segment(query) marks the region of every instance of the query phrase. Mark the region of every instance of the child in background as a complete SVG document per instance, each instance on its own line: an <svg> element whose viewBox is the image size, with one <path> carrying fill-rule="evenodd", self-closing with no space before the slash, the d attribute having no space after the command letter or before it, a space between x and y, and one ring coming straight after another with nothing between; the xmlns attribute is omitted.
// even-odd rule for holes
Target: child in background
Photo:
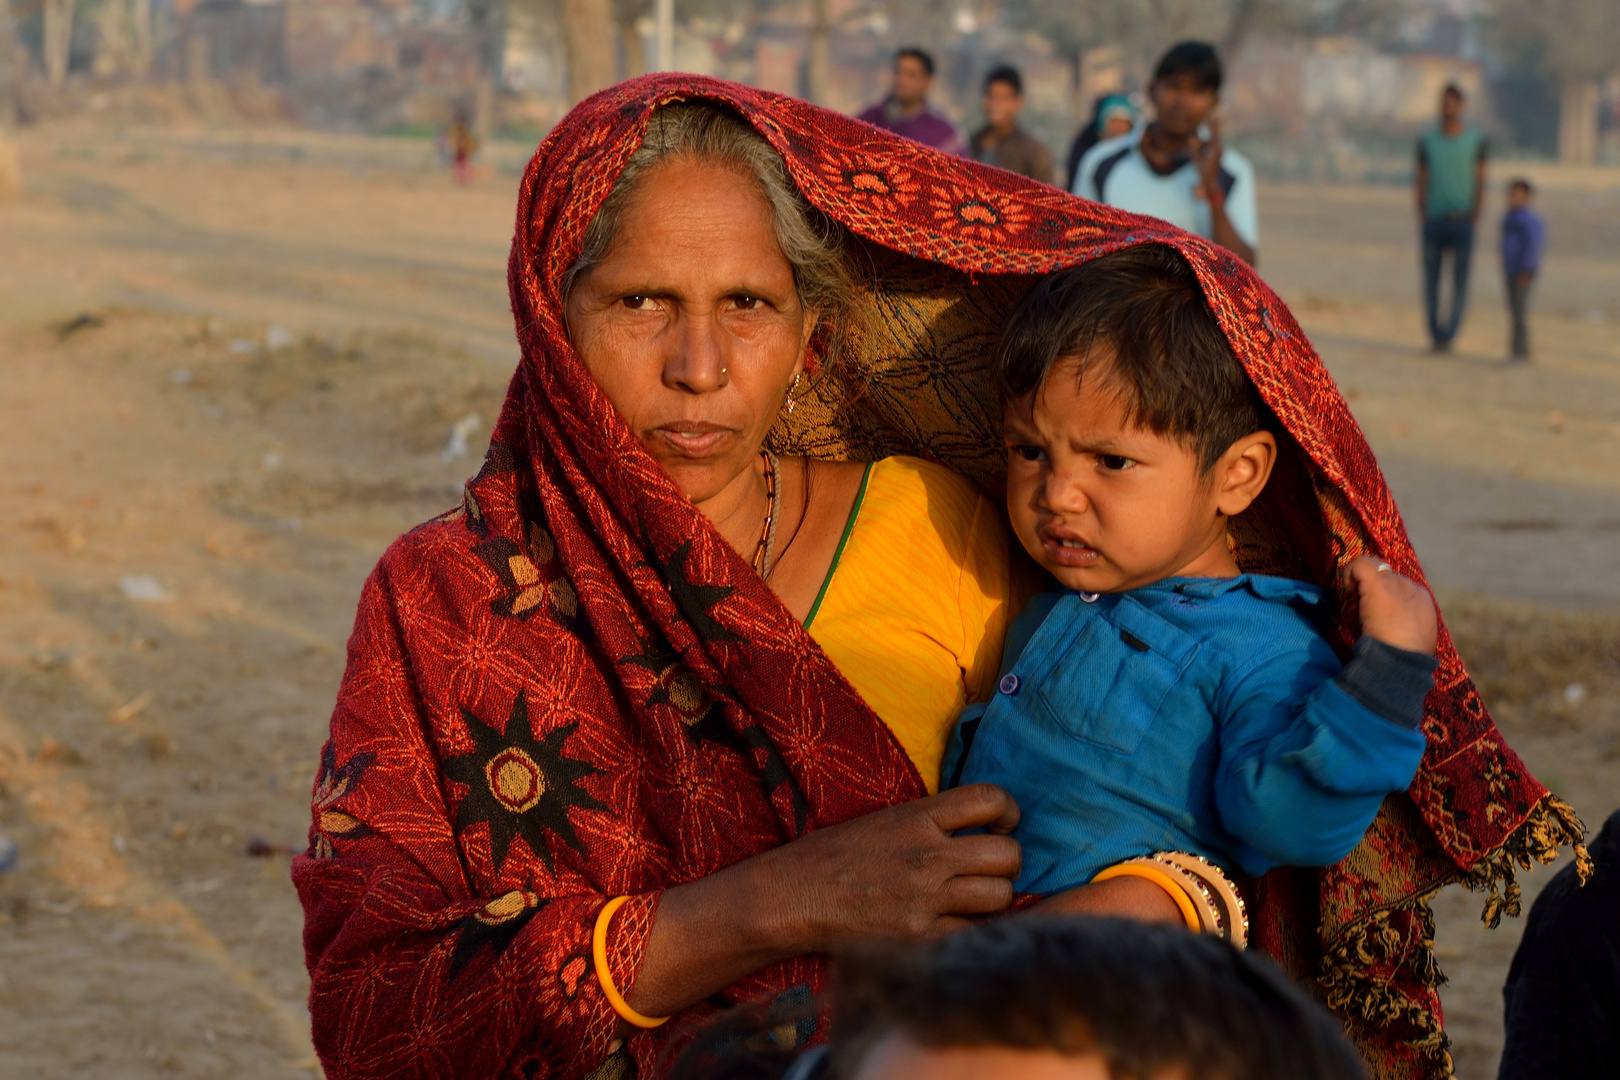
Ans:
<svg viewBox="0 0 1620 1080"><path fill-rule="evenodd" d="M1512 328L1509 363L1528 363L1530 359L1527 320L1528 300L1531 286L1540 266L1544 242L1544 228L1541 220L1530 207L1533 190L1528 180L1519 177L1509 183L1509 208L1504 216L1501 229L1501 249Z"/></svg>
<svg viewBox="0 0 1620 1080"><path fill-rule="evenodd" d="M1358 596L1363 635L1343 665L1317 626L1328 616L1321 587L1240 571L1232 554L1226 527L1264 488L1277 453L1273 419L1231 350L1189 266L1167 246L1130 248L1052 275L1034 289L1009 319L997 346L996 367L1005 405L1009 510L1014 533L1062 588L1036 597L1009 629L998 694L964 712L946 758L944 777L956 784L987 782L1005 787L1023 811L1014 833L1024 852L1017 890L1048 895L1124 873L1152 880L1172 896L1189 926L1241 939L1241 901L1225 871L1262 874L1274 866L1335 864L1359 842L1387 794L1408 787L1426 746L1419 724L1435 666L1436 613L1426 591L1372 558L1357 558L1341 569L1348 591Z"/></svg>

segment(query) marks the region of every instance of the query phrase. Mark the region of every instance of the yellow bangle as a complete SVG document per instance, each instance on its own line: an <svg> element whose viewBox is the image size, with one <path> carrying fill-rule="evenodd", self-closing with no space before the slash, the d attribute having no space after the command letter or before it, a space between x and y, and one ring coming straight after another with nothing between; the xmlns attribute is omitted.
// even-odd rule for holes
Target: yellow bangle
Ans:
<svg viewBox="0 0 1620 1080"><path fill-rule="evenodd" d="M1201 932L1202 924L1197 911L1187 893L1165 871L1139 863L1124 863L1105 868L1092 879L1093 884L1124 876L1134 876L1153 882L1166 892L1175 902L1180 910L1188 928L1196 933Z"/></svg>
<svg viewBox="0 0 1620 1080"><path fill-rule="evenodd" d="M634 1010L626 1001L614 984L610 972L606 951L607 934L613 915L629 900L629 896L620 896L607 902L600 911L595 922L593 937L593 957L595 970L599 984L610 1005L621 1018L635 1026L646 1029L655 1028L667 1022L671 1017L650 1018Z"/></svg>

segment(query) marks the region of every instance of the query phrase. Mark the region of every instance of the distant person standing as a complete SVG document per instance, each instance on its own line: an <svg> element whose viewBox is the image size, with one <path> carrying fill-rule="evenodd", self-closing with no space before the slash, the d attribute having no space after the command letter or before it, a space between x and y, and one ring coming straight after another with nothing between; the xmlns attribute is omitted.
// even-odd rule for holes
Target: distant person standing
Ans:
<svg viewBox="0 0 1620 1080"><path fill-rule="evenodd" d="M1527 313L1530 288L1540 267L1544 243L1544 228L1541 220L1530 207L1534 190L1528 180L1519 177L1509 184L1509 208L1503 219L1501 229L1501 252L1512 327L1509 363L1527 363L1530 359Z"/></svg>
<svg viewBox="0 0 1620 1080"><path fill-rule="evenodd" d="M1127 96L1120 94L1106 94L1098 97L1094 105L1093 116L1077 133L1071 145L1066 163L1066 183L1071 189L1078 176L1079 164L1085 153L1101 141L1126 135L1135 128L1137 121L1136 110Z"/></svg>
<svg viewBox="0 0 1620 1080"><path fill-rule="evenodd" d="M886 129L902 136L957 156L965 156L965 147L957 130L950 120L929 105L927 98L935 72L934 60L930 54L920 48L908 47L899 50L894 57L892 89L887 99L859 114L858 119Z"/></svg>
<svg viewBox="0 0 1620 1080"><path fill-rule="evenodd" d="M477 149L478 141L465 115L457 113L450 130L449 137L453 176L457 183L466 184L472 179L472 158Z"/></svg>
<svg viewBox="0 0 1620 1080"><path fill-rule="evenodd" d="M1416 199L1422 230L1422 250L1426 311L1432 351L1449 352L1461 325L1466 302L1469 268L1475 229L1482 202L1487 145L1482 131L1463 124L1464 94L1455 84L1448 84L1442 93L1438 126L1419 137L1417 148ZM1449 316L1441 320L1439 295L1443 261L1449 253L1452 263L1453 286Z"/></svg>
<svg viewBox="0 0 1620 1080"><path fill-rule="evenodd" d="M1009 170L1046 184L1053 184L1053 165L1051 152L1041 141L1022 129L1017 121L1024 104L1021 74L1012 66L1000 66L991 71L985 82L983 108L987 124L970 138L970 155L977 161Z"/></svg>
<svg viewBox="0 0 1620 1080"><path fill-rule="evenodd" d="M1219 244L1250 264L1255 264L1258 230L1257 202L1253 167L1241 153L1223 146L1215 113L1224 72L1213 45L1191 41L1175 45L1160 59L1149 92L1155 119L1119 137L1102 141L1084 154L1072 186L1072 193L1129 211L1154 216Z"/></svg>

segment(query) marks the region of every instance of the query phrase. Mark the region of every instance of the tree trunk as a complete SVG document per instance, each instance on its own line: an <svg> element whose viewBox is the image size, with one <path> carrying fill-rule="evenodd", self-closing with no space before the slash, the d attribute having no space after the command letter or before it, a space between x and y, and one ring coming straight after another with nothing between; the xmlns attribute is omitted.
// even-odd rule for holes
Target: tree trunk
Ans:
<svg viewBox="0 0 1620 1080"><path fill-rule="evenodd" d="M43 57L49 84L54 87L60 87L65 81L68 66L75 4L76 0L43 0L43 38L42 45Z"/></svg>
<svg viewBox="0 0 1620 1080"><path fill-rule="evenodd" d="M625 17L618 20L619 39L624 59L624 77L628 79L637 77L646 73L646 66L644 46L634 17Z"/></svg>
<svg viewBox="0 0 1620 1080"><path fill-rule="evenodd" d="M1597 80L1570 77L1561 82L1559 140L1558 147L1560 163L1588 165L1595 163L1597 150L1601 89Z"/></svg>
<svg viewBox="0 0 1620 1080"><path fill-rule="evenodd" d="M133 74L139 78L146 78L150 73L153 56L152 16L150 0L130 0L130 16L133 26L134 49L133 64Z"/></svg>
<svg viewBox="0 0 1620 1080"><path fill-rule="evenodd" d="M575 103L614 82L615 63L613 44L613 23L608 0L561 0L560 10L563 21L571 103Z"/></svg>
<svg viewBox="0 0 1620 1080"><path fill-rule="evenodd" d="M808 54L806 87L809 100L813 103L825 106L829 104L830 73L830 42L832 27L828 0L810 0L809 50Z"/></svg>
<svg viewBox="0 0 1620 1080"><path fill-rule="evenodd" d="M0 138L9 130L16 118L16 91L20 73L16 62L19 52L14 23L12 17L10 0L0 0Z"/></svg>
<svg viewBox="0 0 1620 1080"><path fill-rule="evenodd" d="M1229 73L1237 53L1246 39L1260 4L1260 0L1237 0L1231 11L1226 31L1222 38L1220 51L1223 66Z"/></svg>

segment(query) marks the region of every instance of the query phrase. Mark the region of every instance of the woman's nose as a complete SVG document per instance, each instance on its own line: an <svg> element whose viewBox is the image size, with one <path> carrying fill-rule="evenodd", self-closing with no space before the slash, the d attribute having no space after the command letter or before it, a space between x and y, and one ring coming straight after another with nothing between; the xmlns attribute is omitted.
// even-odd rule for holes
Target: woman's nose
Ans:
<svg viewBox="0 0 1620 1080"><path fill-rule="evenodd" d="M712 316L683 313L673 328L673 348L665 362L664 379L665 385L694 393L710 393L729 383L729 372L719 326Z"/></svg>

